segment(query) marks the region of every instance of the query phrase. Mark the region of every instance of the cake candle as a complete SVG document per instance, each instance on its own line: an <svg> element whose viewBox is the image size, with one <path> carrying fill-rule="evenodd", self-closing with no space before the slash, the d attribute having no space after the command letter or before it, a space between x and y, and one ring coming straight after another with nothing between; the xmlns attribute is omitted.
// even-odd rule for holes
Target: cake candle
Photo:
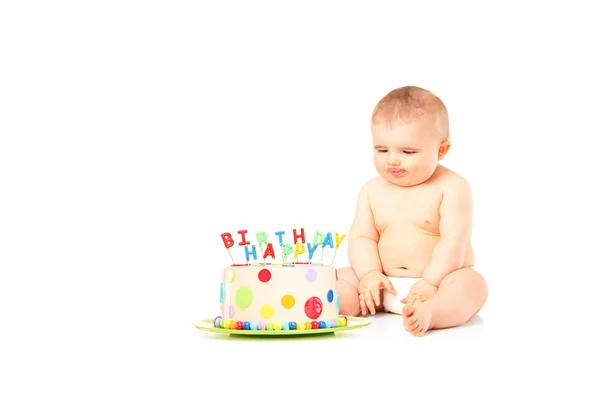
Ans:
<svg viewBox="0 0 600 400"><path fill-rule="evenodd" d="M331 266L333 266L337 250L338 249L345 238L346 236L346 234L344 234L340 237L338 233L339 232L335 232L335 243L336 241L334 253L331 263Z"/></svg>
<svg viewBox="0 0 600 400"><path fill-rule="evenodd" d="M232 265L236 263L235 262L232 254L230 249L234 244L234 242L230 233L229 232L221 233L221 237L225 246L228 251L231 258L232 264Z"/></svg>

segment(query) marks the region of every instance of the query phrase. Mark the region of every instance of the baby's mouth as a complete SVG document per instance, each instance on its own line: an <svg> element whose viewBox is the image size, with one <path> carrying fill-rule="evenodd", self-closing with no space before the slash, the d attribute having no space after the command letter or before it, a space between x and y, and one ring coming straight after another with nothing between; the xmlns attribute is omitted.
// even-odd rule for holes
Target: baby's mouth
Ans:
<svg viewBox="0 0 600 400"><path fill-rule="evenodd" d="M388 171L391 175L398 177L396 176L402 176L406 171L406 170L398 168L392 168L388 169Z"/></svg>

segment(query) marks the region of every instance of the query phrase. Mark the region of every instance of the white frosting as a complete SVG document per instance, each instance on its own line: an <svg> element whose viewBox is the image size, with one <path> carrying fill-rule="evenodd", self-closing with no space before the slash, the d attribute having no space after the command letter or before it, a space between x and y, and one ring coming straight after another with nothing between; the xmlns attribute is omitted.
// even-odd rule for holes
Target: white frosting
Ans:
<svg viewBox="0 0 600 400"><path fill-rule="evenodd" d="M331 266L297 265L292 267L274 266L250 266L228 267L223 271L222 302L221 309L223 318L238 321L273 323L278 322L304 322L328 320L334 319L340 316L336 309L337 294L335 290L336 278L336 269ZM322 305L322 311L315 319L306 314L305 306L308 300L315 297L319 299ZM266 282L262 282L258 277L262 270L270 272L270 279ZM266 311L270 308L265 306L270 306L273 312L272 317L268 318L261 314L261 310ZM289 297L282 303L282 299L287 295L294 297L294 305L289 308ZM252 292L252 301L248 304L248 297L241 296L245 292ZM268 276L268 272L262 272L263 276ZM308 307L314 311L314 307ZM233 315L229 314L232 309Z"/></svg>

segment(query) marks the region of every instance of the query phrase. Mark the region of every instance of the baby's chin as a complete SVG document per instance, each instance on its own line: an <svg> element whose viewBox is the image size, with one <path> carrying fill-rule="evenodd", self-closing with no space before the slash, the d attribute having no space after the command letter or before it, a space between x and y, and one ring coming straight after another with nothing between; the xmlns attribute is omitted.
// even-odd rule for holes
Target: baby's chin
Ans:
<svg viewBox="0 0 600 400"><path fill-rule="evenodd" d="M388 181L396 186L403 187L410 187L415 186L421 183L422 182L409 182L411 181L405 182L398 182L397 180L393 180L387 179Z"/></svg>
<svg viewBox="0 0 600 400"><path fill-rule="evenodd" d="M380 176L389 182L397 186L404 187L410 187L418 185L426 181L429 177L426 179L419 179L413 175L407 173L400 177L396 177L386 172L384 173L380 173Z"/></svg>

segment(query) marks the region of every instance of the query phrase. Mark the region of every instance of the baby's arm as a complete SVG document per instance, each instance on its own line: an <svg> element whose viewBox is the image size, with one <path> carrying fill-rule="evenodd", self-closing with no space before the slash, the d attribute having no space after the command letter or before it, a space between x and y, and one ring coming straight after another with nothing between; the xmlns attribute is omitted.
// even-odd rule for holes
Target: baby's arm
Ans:
<svg viewBox="0 0 600 400"><path fill-rule="evenodd" d="M355 217L349 233L348 252L348 258L353 269L359 281L368 273L374 271L382 272L382 267L379 256L378 248L378 244L379 235L375 227L373 215L369 205L367 184L362 187L358 196Z"/></svg>
<svg viewBox="0 0 600 400"><path fill-rule="evenodd" d="M423 272L422 279L437 287L445 276L463 266L467 247L472 231L472 196L468 182L460 176L455 176L444 189L443 197L440 208L440 240L434 250L430 264Z"/></svg>

